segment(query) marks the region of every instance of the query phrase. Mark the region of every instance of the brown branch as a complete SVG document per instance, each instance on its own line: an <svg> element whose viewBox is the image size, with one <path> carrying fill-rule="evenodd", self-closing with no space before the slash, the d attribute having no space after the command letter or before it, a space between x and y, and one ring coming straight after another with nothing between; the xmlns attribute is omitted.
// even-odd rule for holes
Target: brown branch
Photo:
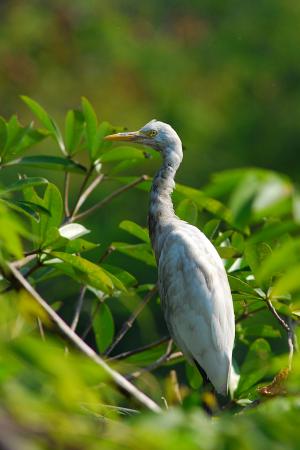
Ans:
<svg viewBox="0 0 300 450"><path fill-rule="evenodd" d="M75 208L76 210L77 204L81 196L85 189L90 177L91 176L94 169L94 168L93 164L88 170L86 173L82 183L80 187L75 205L71 212L70 217L72 217L73 219ZM66 222L66 223L70 221L68 216Z"/></svg>
<svg viewBox="0 0 300 450"><path fill-rule="evenodd" d="M165 336L160 339L151 343L130 351L127 351L111 357L110 356L109 360L118 360L123 359L128 357L142 352L153 348L157 347L166 342L170 339L170 336Z"/></svg>
<svg viewBox="0 0 300 450"><path fill-rule="evenodd" d="M167 347L165 353L159 358L151 364L141 369L140 370L126 376L127 381L128 380L132 380L139 377L141 375L145 372L149 372L154 370L167 361L172 352L173 340L169 339Z"/></svg>
<svg viewBox="0 0 300 450"><path fill-rule="evenodd" d="M103 369L114 381L119 387L125 390L134 397L141 403L150 410L157 413L161 412L161 408L151 399L138 389L136 387L120 374L114 370L90 347L77 335L36 291L16 268L13 264L10 264L10 268L15 278L31 295L48 314L53 321L63 334L69 338L73 344L77 347L88 357Z"/></svg>
<svg viewBox="0 0 300 450"><path fill-rule="evenodd" d="M272 303L270 299L266 298L266 303L269 309L276 319L285 330L287 333L288 338L289 356L289 368L291 371L294 349L294 336L293 330L278 313Z"/></svg>
<svg viewBox="0 0 300 450"><path fill-rule="evenodd" d="M73 319L70 327L71 327L72 330L75 331L78 324L82 308L85 295L87 288L86 286L82 286L80 290L80 294L79 294L77 302Z"/></svg>
<svg viewBox="0 0 300 450"><path fill-rule="evenodd" d="M253 316L254 315L258 312L265 310L265 306L263 306L253 311L247 311L247 310L243 312L240 316L236 318L235 323L236 324L237 324L246 319Z"/></svg>
<svg viewBox="0 0 300 450"><path fill-rule="evenodd" d="M65 217L69 217L70 216L69 203L69 199L70 181L70 173L66 171L65 173L64 182L64 203Z"/></svg>
<svg viewBox="0 0 300 450"><path fill-rule="evenodd" d="M147 180L148 179L148 175L143 175L138 178L132 182L126 185L121 187L113 192L102 200L94 205L90 208L77 215L73 216L73 221L85 219L88 215L89 215L102 207L108 203L113 199L123 193L127 191L136 186L142 182Z"/></svg>
<svg viewBox="0 0 300 450"><path fill-rule="evenodd" d="M85 202L89 196L103 179L104 178L104 174L99 174L87 188L80 196L75 207L71 218L70 216L70 221L73 221L75 218L77 213L81 207Z"/></svg>
<svg viewBox="0 0 300 450"><path fill-rule="evenodd" d="M155 285L145 296L144 298L129 318L123 325L121 329L113 342L106 351L105 354L106 356L109 355L112 351L123 338L132 326L134 322L138 316L147 304L157 291L157 285Z"/></svg>

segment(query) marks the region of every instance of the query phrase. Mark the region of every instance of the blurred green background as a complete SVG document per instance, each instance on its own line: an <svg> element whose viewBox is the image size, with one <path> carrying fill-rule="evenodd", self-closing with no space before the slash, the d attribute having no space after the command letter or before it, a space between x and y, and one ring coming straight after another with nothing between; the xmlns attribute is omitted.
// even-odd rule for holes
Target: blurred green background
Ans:
<svg viewBox="0 0 300 450"><path fill-rule="evenodd" d="M24 120L31 117L19 100L21 92L39 100L55 118L62 117L66 110L79 104L80 96L85 95L93 104L100 118L135 129L154 117L170 123L178 130L187 149L184 164L178 175L179 180L199 187L208 180L210 173L224 168L248 165L260 166L279 170L299 179L300 103L300 37L299 33L300 5L297 0L255 0L248 2L214 0L162 1L141 2L137 0L90 0L86 2L77 0L25 1L1 1L0 20L0 113L7 116L18 110Z"/></svg>

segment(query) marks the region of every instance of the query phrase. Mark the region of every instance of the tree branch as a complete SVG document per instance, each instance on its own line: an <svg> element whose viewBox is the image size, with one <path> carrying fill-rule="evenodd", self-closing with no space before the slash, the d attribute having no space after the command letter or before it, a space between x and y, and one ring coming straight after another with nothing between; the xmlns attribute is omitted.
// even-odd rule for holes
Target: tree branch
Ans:
<svg viewBox="0 0 300 450"><path fill-rule="evenodd" d="M139 377L142 373L152 371L159 367L161 365L168 360L169 356L170 356L172 351L173 341L172 339L169 339L167 347L165 353L159 358L151 364L127 376L126 377L127 380L132 380Z"/></svg>
<svg viewBox="0 0 300 450"><path fill-rule="evenodd" d="M109 360L118 360L123 359L128 357L156 347L157 347L166 342L170 339L170 336L165 336L160 339L151 343L130 351L127 351L111 357L110 356Z"/></svg>
<svg viewBox="0 0 300 450"><path fill-rule="evenodd" d="M142 182L147 180L149 176L145 175L143 175L138 178L132 182L126 185L121 187L113 192L102 200L94 205L90 208L86 210L81 213L74 216L72 214L74 222L75 221L85 219L86 217L95 211L99 209L116 197L125 192L129 190Z"/></svg>
<svg viewBox="0 0 300 450"><path fill-rule="evenodd" d="M74 331L75 331L78 324L80 315L82 308L85 295L87 289L86 286L82 286L80 290L80 294L79 294L76 306L74 315L70 328Z"/></svg>
<svg viewBox="0 0 300 450"><path fill-rule="evenodd" d="M157 413L161 412L161 408L151 399L133 385L120 374L114 370L91 348L77 335L36 291L16 268L13 264L10 264L10 269L16 279L32 296L38 303L48 314L53 321L63 334L67 336L72 342L78 348L88 357L101 367L115 382L119 387L125 390L134 397L142 404L150 410Z"/></svg>
<svg viewBox="0 0 300 450"><path fill-rule="evenodd" d="M294 350L294 343L293 330L278 313L272 303L270 299L266 298L266 302L269 309L276 319L285 330L287 333L288 337L289 357L289 370L291 370Z"/></svg>
<svg viewBox="0 0 300 450"><path fill-rule="evenodd" d="M65 173L64 182L64 203L65 217L69 217L70 216L69 203L69 197L70 179L70 173L66 171Z"/></svg>
<svg viewBox="0 0 300 450"><path fill-rule="evenodd" d="M155 285L146 295L136 309L129 318L123 325L112 344L109 346L105 353L106 356L110 354L112 351L123 338L128 331L132 326L134 322L138 316L153 296L157 291L157 285Z"/></svg>
<svg viewBox="0 0 300 450"><path fill-rule="evenodd" d="M93 181L87 188L80 196L79 198L72 214L72 218L71 216L70 221L72 221L75 219L76 215L76 214L87 199L89 196L103 179L104 178L104 174L101 174L97 176Z"/></svg>

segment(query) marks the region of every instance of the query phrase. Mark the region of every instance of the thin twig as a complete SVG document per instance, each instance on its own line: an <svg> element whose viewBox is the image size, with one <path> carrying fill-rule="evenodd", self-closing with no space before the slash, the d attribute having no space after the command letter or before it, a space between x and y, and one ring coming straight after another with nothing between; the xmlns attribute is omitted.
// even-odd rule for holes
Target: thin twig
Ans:
<svg viewBox="0 0 300 450"><path fill-rule="evenodd" d="M29 263L31 261L35 259L36 257L36 253L32 254L30 254L19 260L15 261L11 263L10 263L14 268L18 269Z"/></svg>
<svg viewBox="0 0 300 450"><path fill-rule="evenodd" d="M265 306L263 306L253 311L244 311L240 316L236 318L235 323L236 324L237 324L246 319L251 317L257 313L263 310L265 310Z"/></svg>
<svg viewBox="0 0 300 450"><path fill-rule="evenodd" d="M86 173L80 188L78 193L77 200L72 211L70 215L72 217L74 216L74 212L77 207L77 204L81 196L85 189L91 175L92 175L94 168L93 164L88 170Z"/></svg>
<svg viewBox="0 0 300 450"><path fill-rule="evenodd" d="M150 410L157 413L161 412L161 408L150 398L143 393L127 380L119 373L114 370L91 348L77 335L36 291L16 268L14 265L10 264L10 268L15 278L32 296L47 313L63 334L67 336L72 342L76 346L88 357L101 367L115 382L119 387L125 390L134 397L142 404Z"/></svg>
<svg viewBox="0 0 300 450"><path fill-rule="evenodd" d="M111 360L118 360L123 359L128 357L142 352L153 348L157 347L166 342L170 339L170 336L165 336L160 339L151 343L135 349L118 354L109 358Z"/></svg>
<svg viewBox="0 0 300 450"><path fill-rule="evenodd" d="M177 401L177 403L182 404L182 398L181 394L178 380L176 371L173 368L170 372L170 381L172 390L174 394L174 397Z"/></svg>
<svg viewBox="0 0 300 450"><path fill-rule="evenodd" d="M138 178L132 182L126 185L121 187L113 192L102 200L94 205L90 208L77 215L73 216L73 220L75 221L84 219L89 215L102 207L108 203L113 199L123 193L129 190L142 182L147 180L149 176L145 175L143 175Z"/></svg>
<svg viewBox="0 0 300 450"><path fill-rule="evenodd" d="M134 322L138 316L147 304L157 291L157 285L155 285L145 296L134 312L132 314L127 321L125 321L121 329L117 335L115 339L106 351L105 354L106 356L110 354L112 351L123 338L128 331L132 326Z"/></svg>
<svg viewBox="0 0 300 450"><path fill-rule="evenodd" d="M89 196L103 179L104 178L104 174L101 174L97 176L93 181L87 188L80 196L79 198L72 214L71 220L75 220L72 218L74 218L81 207L87 199Z"/></svg>
<svg viewBox="0 0 300 450"><path fill-rule="evenodd" d="M171 354L172 351L173 341L172 339L169 339L167 347L165 352L162 356L152 363L145 367L144 367L138 371L135 372L126 376L127 381L128 380L132 380L139 377L142 373L147 372L153 371L165 362L166 362Z"/></svg>
<svg viewBox="0 0 300 450"><path fill-rule="evenodd" d="M80 294L79 294L77 302L73 319L71 324L71 328L74 332L75 331L79 321L80 314L82 309L84 298L87 288L86 286L82 286L80 290Z"/></svg>
<svg viewBox="0 0 300 450"><path fill-rule="evenodd" d="M70 216L69 203L69 197L70 179L70 174L67 170L65 173L64 182L64 201L65 217L69 217Z"/></svg>
<svg viewBox="0 0 300 450"><path fill-rule="evenodd" d="M267 298L266 301L268 307L271 312L280 324L285 330L287 333L288 337L289 357L289 368L291 371L294 350L293 335L293 330L278 313L272 303L270 299Z"/></svg>
<svg viewBox="0 0 300 450"><path fill-rule="evenodd" d="M84 340L92 328L93 324L93 322L96 316L101 304L101 301L99 301L94 309L94 310L90 319L90 321L83 333L82 332L81 339Z"/></svg>

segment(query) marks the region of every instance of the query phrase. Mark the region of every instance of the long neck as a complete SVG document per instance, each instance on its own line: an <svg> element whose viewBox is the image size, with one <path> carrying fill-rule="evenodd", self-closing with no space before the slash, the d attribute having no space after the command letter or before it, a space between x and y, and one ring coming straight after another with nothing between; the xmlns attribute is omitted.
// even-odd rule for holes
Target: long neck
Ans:
<svg viewBox="0 0 300 450"><path fill-rule="evenodd" d="M175 186L174 178L177 170L182 160L182 151L181 142L179 141L174 148L167 148L163 153L163 163L160 169L154 177L150 194L150 198L148 222L150 239L157 259L159 258L162 245L162 239L165 229L170 226L176 217L173 206L171 195Z"/></svg>

